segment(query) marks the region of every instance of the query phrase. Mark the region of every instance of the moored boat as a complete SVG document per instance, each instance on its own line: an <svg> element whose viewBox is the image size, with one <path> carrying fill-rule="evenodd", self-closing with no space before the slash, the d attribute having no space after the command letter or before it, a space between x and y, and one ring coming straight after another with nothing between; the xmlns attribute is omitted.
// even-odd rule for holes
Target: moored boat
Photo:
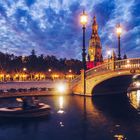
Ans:
<svg viewBox="0 0 140 140"><path fill-rule="evenodd" d="M27 103L25 108L24 100L23 105L22 107L8 107L0 108L0 117L7 117L14 118L12 117L17 118L30 118L41 117L46 116L50 114L50 106L46 104L42 103L39 103L35 105L27 105Z"/></svg>

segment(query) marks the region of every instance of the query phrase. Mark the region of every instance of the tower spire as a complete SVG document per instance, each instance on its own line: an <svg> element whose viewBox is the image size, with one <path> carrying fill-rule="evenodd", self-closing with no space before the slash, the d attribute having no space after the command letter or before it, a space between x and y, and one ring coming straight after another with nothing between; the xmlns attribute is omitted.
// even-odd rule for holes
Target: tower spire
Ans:
<svg viewBox="0 0 140 140"><path fill-rule="evenodd" d="M93 24L97 24L96 21L96 16L94 16L93 19Z"/></svg>
<svg viewBox="0 0 140 140"><path fill-rule="evenodd" d="M96 16L93 17L92 32L95 33L99 32L98 31L98 25L96 20Z"/></svg>
<svg viewBox="0 0 140 140"><path fill-rule="evenodd" d="M92 62L93 66L97 66L98 65L103 61L102 54L102 48L99 35L98 34L98 25L96 20L96 16L93 17L92 29L92 33L89 43L88 53L90 60L90 65Z"/></svg>

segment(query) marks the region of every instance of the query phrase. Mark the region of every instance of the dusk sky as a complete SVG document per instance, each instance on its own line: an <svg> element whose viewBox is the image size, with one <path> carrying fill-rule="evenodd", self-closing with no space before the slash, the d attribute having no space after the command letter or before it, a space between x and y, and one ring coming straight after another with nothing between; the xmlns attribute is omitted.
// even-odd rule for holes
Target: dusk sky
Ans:
<svg viewBox="0 0 140 140"><path fill-rule="evenodd" d="M140 0L0 0L0 51L4 52L13 53L17 55L29 55L32 49L34 49L38 55L42 54L47 55L54 55L58 57L74 58L81 59L82 35L82 28L79 22L79 16L84 8L89 16L89 21L87 26L86 39L86 46L88 49L88 43L91 33L91 27L94 14L97 19L99 26L99 36L100 36L103 49L103 56L106 57L106 50L109 49L117 51L117 36L115 30L116 25L119 23L123 26L123 33L121 37L121 42L122 56L125 52L129 57L140 57Z"/></svg>

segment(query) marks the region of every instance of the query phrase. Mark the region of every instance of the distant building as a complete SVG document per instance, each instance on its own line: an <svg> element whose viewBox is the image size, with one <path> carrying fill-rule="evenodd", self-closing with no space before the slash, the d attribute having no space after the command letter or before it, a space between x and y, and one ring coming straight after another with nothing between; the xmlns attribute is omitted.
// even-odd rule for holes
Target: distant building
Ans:
<svg viewBox="0 0 140 140"><path fill-rule="evenodd" d="M96 17L94 16L93 20L92 29L92 33L91 37L89 41L88 55L87 68L89 69L99 65L103 62L102 52L102 48L99 35L98 34L98 25L96 21Z"/></svg>

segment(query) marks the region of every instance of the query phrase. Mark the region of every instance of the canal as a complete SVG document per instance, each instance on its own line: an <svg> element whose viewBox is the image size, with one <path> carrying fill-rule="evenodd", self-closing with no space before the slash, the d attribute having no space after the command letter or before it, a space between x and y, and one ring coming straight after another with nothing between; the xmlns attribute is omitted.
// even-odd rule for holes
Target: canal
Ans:
<svg viewBox="0 0 140 140"><path fill-rule="evenodd" d="M136 91L138 92L133 92L129 97L121 95L116 95L110 96L110 95L95 97L94 98L88 97L85 98L80 96L55 96L39 97L41 101L51 105L52 110L50 116L40 119L32 119L26 120L14 119L0 119L0 140L116 140L114 139L120 140L124 139L131 140L140 140L140 91ZM1 104L0 105L1 107L6 105L10 106L15 104L15 99L0 99Z"/></svg>

